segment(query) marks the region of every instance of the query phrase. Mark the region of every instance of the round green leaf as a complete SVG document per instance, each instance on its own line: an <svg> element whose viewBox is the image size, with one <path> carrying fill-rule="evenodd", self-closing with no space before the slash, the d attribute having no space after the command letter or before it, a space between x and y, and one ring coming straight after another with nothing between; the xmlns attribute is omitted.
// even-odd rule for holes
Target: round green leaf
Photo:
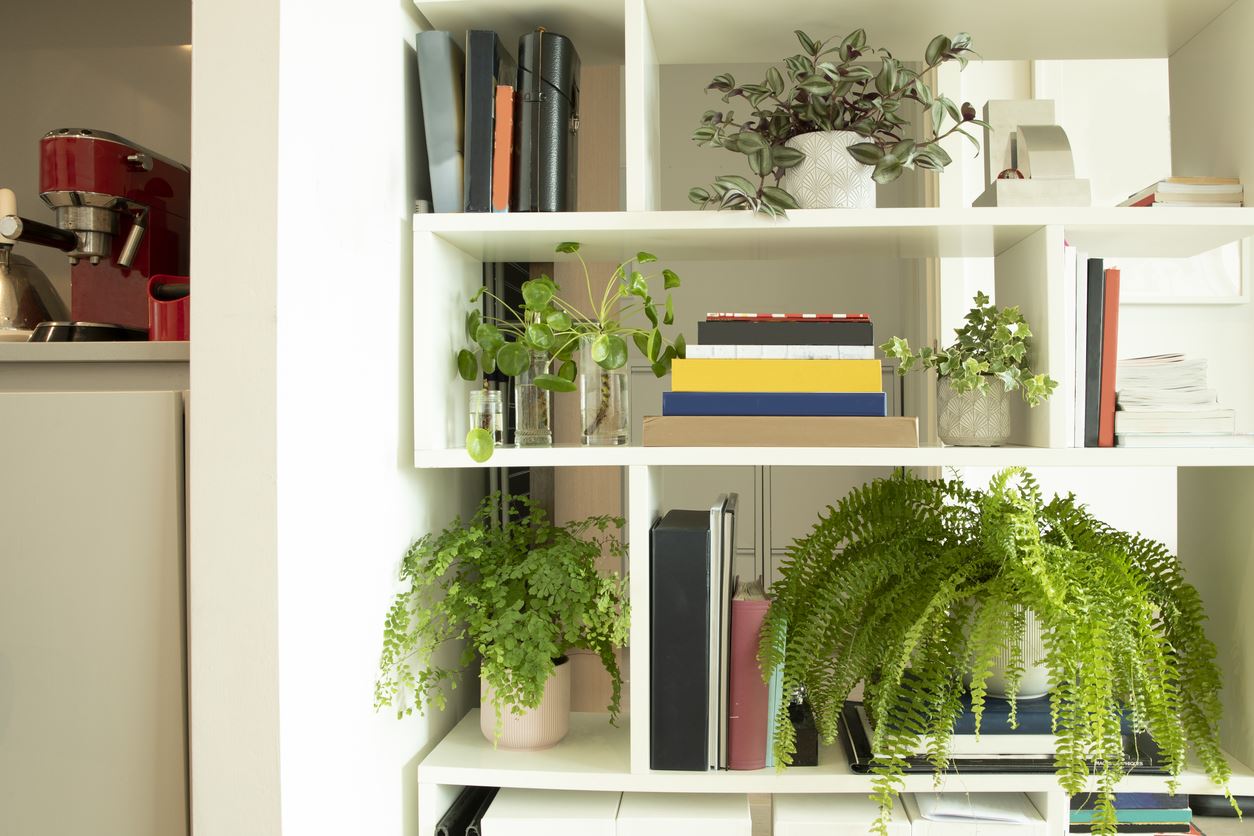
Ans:
<svg viewBox="0 0 1254 836"><path fill-rule="evenodd" d="M547 325L538 323L532 323L527 326L526 331L527 340L537 349L546 351L553 347L555 340L554 332Z"/></svg>
<svg viewBox="0 0 1254 836"><path fill-rule="evenodd" d="M545 321L549 328L556 332L567 331L572 327L572 322L571 318L565 311L559 310L554 310L547 314Z"/></svg>
<svg viewBox="0 0 1254 836"><path fill-rule="evenodd" d="M496 356L497 352L494 348L493 350L483 350L481 357L481 361L484 374L489 375L495 373L497 368L496 361Z"/></svg>
<svg viewBox="0 0 1254 836"><path fill-rule="evenodd" d="M476 330L475 339L479 346L486 351L493 351L501 347L506 342L501 332L496 326L486 323L481 323Z"/></svg>
<svg viewBox="0 0 1254 836"><path fill-rule="evenodd" d="M484 428L473 428L467 433L465 441L466 450L472 459L478 463L486 462L492 455L494 448L494 442L492 434Z"/></svg>
<svg viewBox="0 0 1254 836"><path fill-rule="evenodd" d="M669 269L664 269L662 272L664 280L664 288L668 290L679 287L681 283L680 277L673 271Z"/></svg>
<svg viewBox="0 0 1254 836"><path fill-rule="evenodd" d="M572 361L567 361L562 363L558 370L557 375L559 377L573 383L575 381L577 373L577 365Z"/></svg>
<svg viewBox="0 0 1254 836"><path fill-rule="evenodd" d="M580 245L578 242L562 242L557 245L554 252L572 254L579 251Z"/></svg>
<svg viewBox="0 0 1254 836"><path fill-rule="evenodd" d="M554 288L550 283L536 280L530 280L523 283L521 290L525 305L532 310L536 310L544 308L554 296Z"/></svg>
<svg viewBox="0 0 1254 836"><path fill-rule="evenodd" d="M477 331L482 321L482 316L479 310L473 310L468 313L466 320L466 330L467 338L476 342Z"/></svg>
<svg viewBox="0 0 1254 836"><path fill-rule="evenodd" d="M546 374L544 375L537 375L534 381L536 386L542 389L558 392L571 392L576 390L576 385L573 381L557 375Z"/></svg>
<svg viewBox="0 0 1254 836"><path fill-rule="evenodd" d="M623 338L615 334L602 334L594 340L591 350L592 359L601 367L608 370L615 370L623 367L627 361L627 344Z"/></svg>
<svg viewBox="0 0 1254 836"><path fill-rule="evenodd" d="M497 366L503 374L512 377L519 375L530 365L530 355L525 346L517 342L504 344L498 351L496 358Z"/></svg>
<svg viewBox="0 0 1254 836"><path fill-rule="evenodd" d="M457 364L459 376L463 379L469 381L475 380L478 374L479 367L478 362L474 354L468 350L463 349L458 352L457 359Z"/></svg>
<svg viewBox="0 0 1254 836"><path fill-rule="evenodd" d="M651 263L657 261L657 257L653 254L645 251L641 251L636 254L636 263L641 264Z"/></svg>

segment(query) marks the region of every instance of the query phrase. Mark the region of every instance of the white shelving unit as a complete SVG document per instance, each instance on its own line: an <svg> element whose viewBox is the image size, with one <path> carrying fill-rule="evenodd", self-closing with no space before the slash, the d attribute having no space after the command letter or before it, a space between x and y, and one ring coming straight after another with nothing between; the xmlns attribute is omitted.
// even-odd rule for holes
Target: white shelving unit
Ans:
<svg viewBox="0 0 1254 836"><path fill-rule="evenodd" d="M427 833L455 787L471 784L555 789L722 792L866 792L870 779L850 772L838 749L824 749L819 767L778 772L656 773L649 770L648 531L662 505L662 477L667 468L731 466L878 467L1179 467L1182 547L1206 554L1208 572L1251 558L1248 520L1239 509L1254 504L1254 449L1076 449L1066 434L1063 398L1014 414L1013 445L1002 448L603 448L499 449L486 465L476 465L462 449L468 386L458 379L451 359L462 346L466 300L482 281L482 264L499 261L563 261L552 249L560 241L579 241L589 261L618 261L643 248L678 261L775 261L859 257L927 263L940 258L991 259L999 304L1019 304L1036 332L1034 367L1063 381L1063 241L1102 256L1185 257L1254 236L1254 209L1068 209L902 208L795 211L778 221L735 212L662 211L662 67L676 64L770 62L794 49L793 28L822 32L862 25L901 57L959 21L972 30L981 55L991 59L1171 57L1173 76L1228 79L1222 54L1208 44L1221 30L1231 0L1108 0L1032 0L1017 4L951 0L903 9L870 0L819 3L814 0L776 0L763 23L761 3L727 0L714 12L705 0L559 0L534 7L545 21L533 21L517 0L416 0L417 7L437 29L494 28L508 40L539 22L576 40L585 62L624 66L625 211L540 214L443 214L414 216L414 458L417 467L625 467L632 608L630 720L611 728L603 715L574 715L568 740L543 753L497 751L479 735L476 715L470 714L419 764L420 826ZM1225 694L1225 742L1248 762L1254 759L1254 647L1240 587L1201 578L1222 663L1235 672ZM1066 799L1052 775L948 776L948 790L1030 792L1059 834L1066 821ZM1225 80L1226 90L1207 92L1211 101L1243 110L1247 132L1254 114L1238 82ZM1254 793L1254 772L1234 757L1233 793ZM1162 778L1133 775L1120 789L1152 792L1162 787ZM1181 130L1177 145L1194 160L1207 137ZM1182 779L1184 792L1214 792L1204 776L1191 771ZM931 776L911 776L907 789L930 790ZM1201 120L1199 105L1191 104L1182 118ZM771 281L788 282L787 271L775 271ZM1254 177L1254 158L1247 154L1242 161Z"/></svg>

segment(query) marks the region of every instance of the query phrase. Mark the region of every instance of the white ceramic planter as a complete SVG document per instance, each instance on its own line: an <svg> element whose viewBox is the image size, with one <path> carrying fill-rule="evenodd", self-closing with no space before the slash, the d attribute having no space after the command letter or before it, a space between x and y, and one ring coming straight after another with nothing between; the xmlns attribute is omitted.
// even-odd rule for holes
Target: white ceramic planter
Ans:
<svg viewBox="0 0 1254 836"><path fill-rule="evenodd" d="M952 446L971 446L988 447L1003 445L1010 436L1010 396L1015 393L1006 392L1000 380L991 380L985 391L956 392L945 377L938 382L938 435L941 441Z"/></svg>
<svg viewBox="0 0 1254 836"><path fill-rule="evenodd" d="M781 186L796 198L801 208L876 208L876 188L872 176L873 168L858 162L847 151L849 146L866 140L852 130L801 134L787 141L786 146L804 152L805 158L800 164L786 171Z"/></svg>
<svg viewBox="0 0 1254 836"><path fill-rule="evenodd" d="M496 720L495 691L485 680L481 679L481 700L480 725L482 734L499 748L514 750L542 750L554 746L565 737L569 729L571 669L569 660L563 657L546 684L542 700L538 708L525 710L517 715L509 704L500 706L503 727L501 738L496 738Z"/></svg>
<svg viewBox="0 0 1254 836"><path fill-rule="evenodd" d="M1021 657L1024 667L1016 698L1030 700L1047 696L1052 687L1049 671L1045 664L1046 654L1043 641L1041 624L1031 609L1025 612L1025 630L1021 648ZM1003 698L1008 697L1006 671L1011 656L1007 647L995 664L986 684L988 695Z"/></svg>

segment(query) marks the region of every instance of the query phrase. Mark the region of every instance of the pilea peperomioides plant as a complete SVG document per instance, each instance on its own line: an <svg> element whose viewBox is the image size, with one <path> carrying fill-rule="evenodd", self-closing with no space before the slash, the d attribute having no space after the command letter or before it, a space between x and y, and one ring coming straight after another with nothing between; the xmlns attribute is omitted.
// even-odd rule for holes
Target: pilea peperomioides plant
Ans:
<svg viewBox="0 0 1254 836"><path fill-rule="evenodd" d="M1218 743L1221 683L1199 593L1184 580L1180 563L1163 545L1098 522L1072 495L1044 501L1033 478L1018 467L998 473L984 492L954 481L920 479L907 475L875 481L852 491L789 549L762 632L759 656L763 672L782 666L784 694L806 690L821 736L832 743L844 701L858 682L866 683L864 699L875 722L872 742L874 787L882 812L876 831L884 835L895 796L902 788L906 758L923 749L939 772L948 765L952 731L968 686L978 731L986 686L995 662L1008 650L1007 687L1012 706L1023 672L1022 643L1028 609L1042 627L1059 783L1071 795L1084 791L1092 772L1098 788L1094 833L1116 833L1112 794L1125 769L1123 723L1154 738L1169 774L1165 783L1174 791L1189 748L1214 784L1226 789L1231 771ZM776 718L776 763L788 764L795 746L793 727L783 709Z"/></svg>
<svg viewBox="0 0 1254 836"><path fill-rule="evenodd" d="M1028 362L1032 333L1018 306L999 308L991 304L988 296L980 291L974 299L975 305L965 316L966 324L955 331L955 340L949 347L938 350L925 346L915 353L905 338L895 337L880 346L885 355L900 360L897 373L904 375L917 366L924 369L935 369L940 378L947 379L956 392L983 391L996 379L1008 391L1020 389L1026 403L1034 408L1049 397L1059 384L1046 374L1032 372Z"/></svg>
<svg viewBox="0 0 1254 836"><path fill-rule="evenodd" d="M952 134L963 134L979 149L978 140L964 129L968 126L985 126L968 102L961 106L934 92L923 78L930 70L952 60L965 67L972 53L970 34L938 35L926 47L922 69L911 69L885 49L868 47L866 32L860 28L841 39L815 40L799 29L795 33L804 51L784 60L784 70L771 66L763 82L740 84L729 72L717 75L706 89L721 93L724 104L743 99L749 113L738 117L734 111L707 110L692 137L696 142L744 155L758 183L739 175L719 176L711 186L690 189L689 200L703 207L746 208L772 215L797 207L795 198L779 185L785 172L805 159L802 151L784 146L793 136L820 131L853 131L866 139L848 148L854 159L873 168L874 181L885 184L898 178L907 168L942 170L953 161L940 142ZM908 103L913 103L930 129L929 138L919 141L908 136Z"/></svg>

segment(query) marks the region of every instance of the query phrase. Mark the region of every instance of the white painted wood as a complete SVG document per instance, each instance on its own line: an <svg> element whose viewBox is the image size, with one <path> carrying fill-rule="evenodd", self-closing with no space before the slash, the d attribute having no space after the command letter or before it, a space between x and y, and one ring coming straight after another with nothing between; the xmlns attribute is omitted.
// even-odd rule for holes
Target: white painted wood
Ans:
<svg viewBox="0 0 1254 836"><path fill-rule="evenodd" d="M462 448L415 451L417 466L427 468L644 466L661 467L707 466L866 467L1178 467L1254 467L1254 448L1198 448L1176 449L1126 448L1046 448L1014 445L996 448L922 446L917 448L693 447L643 447L589 448L571 445L540 449L500 448L486 464L476 465Z"/></svg>
<svg viewBox="0 0 1254 836"><path fill-rule="evenodd" d="M1031 369L1037 373L1051 374L1059 382L1059 389L1070 379L1064 361L1065 345L1063 295L1064 271L1063 230L1058 227L1046 227L996 258L995 269L995 303L1003 307L1014 305L1019 307L1034 335L1028 357ZM1029 409L1016 391L1011 402L1011 443L1043 447L1068 445L1071 440L1066 433L1066 399L1060 396L1051 398L1042 405Z"/></svg>
<svg viewBox="0 0 1254 836"><path fill-rule="evenodd" d="M660 209L661 183L660 72L654 44L654 34L647 0L621 0L624 4L626 52L625 56L626 152L626 207L629 212Z"/></svg>
<svg viewBox="0 0 1254 836"><path fill-rule="evenodd" d="M915 258L939 257L989 257L1003 252L1045 226L1063 227L1068 241L1087 251L1109 255L1181 257L1195 254L1254 235L1254 208L1182 209L1109 207L945 208L793 210L785 219L772 220L746 212L726 211L531 213L451 213L414 215L415 237L428 232L481 261L552 261L558 242L580 241L587 259L617 261L643 248L667 259L798 259L861 255Z"/></svg>
<svg viewBox="0 0 1254 836"><path fill-rule="evenodd" d="M185 604L185 526L183 460L183 406L181 393L70 393L0 394L0 424L6 436L6 477L0 485L0 684L0 833L91 833L103 836L174 836L187 833L187 794Z"/></svg>
<svg viewBox="0 0 1254 836"><path fill-rule="evenodd" d="M839 744L820 747L818 766L783 770L684 772L634 770L629 766L629 729L609 725L607 714L572 713L570 734L559 746L534 753L494 749L479 731L477 711L470 712L418 767L418 780L425 783L578 790L613 790L627 792L795 793L869 793L872 776L851 773ZM1054 774L943 775L940 792L1007 792L1058 793L1058 783ZM1163 776L1128 776L1118 786L1120 791L1165 792ZM1231 789L1236 794L1254 792L1254 772L1231 758L1234 774ZM1216 792L1206 777L1191 768L1181 776L1182 793ZM934 786L932 774L905 775L905 792L931 792Z"/></svg>
<svg viewBox="0 0 1254 836"><path fill-rule="evenodd" d="M647 772L649 765L650 671L649 643L650 629L650 549L652 525L661 510L661 472L655 468L632 466L628 470L628 565L631 608L630 644L631 660L630 690L631 718L630 748L627 772Z"/></svg>

